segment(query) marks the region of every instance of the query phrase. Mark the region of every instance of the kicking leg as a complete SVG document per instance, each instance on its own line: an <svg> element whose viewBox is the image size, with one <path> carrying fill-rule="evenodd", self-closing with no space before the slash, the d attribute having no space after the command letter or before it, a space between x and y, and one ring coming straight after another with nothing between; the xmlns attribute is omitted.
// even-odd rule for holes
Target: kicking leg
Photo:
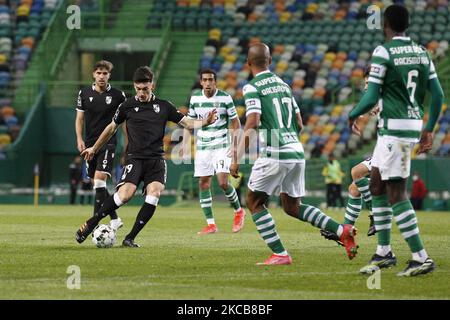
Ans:
<svg viewBox="0 0 450 320"><path fill-rule="evenodd" d="M136 189L136 185L127 182L119 187L118 191L111 196L107 198L101 207L98 212L97 212L80 227L76 234L76 240L81 243L91 234L94 229L103 218L110 214L111 211L114 211L129 201L134 194Z"/></svg>
<svg viewBox="0 0 450 320"><path fill-rule="evenodd" d="M352 259L356 256L357 250L357 246L354 237L356 233L356 229L352 226L347 224L345 225L341 225L329 217L318 208L306 204L302 204L300 198L294 198L284 193L280 194L284 211L289 215L304 222L308 222L314 226L328 231L338 235L340 240L343 244L345 246L348 257Z"/></svg>

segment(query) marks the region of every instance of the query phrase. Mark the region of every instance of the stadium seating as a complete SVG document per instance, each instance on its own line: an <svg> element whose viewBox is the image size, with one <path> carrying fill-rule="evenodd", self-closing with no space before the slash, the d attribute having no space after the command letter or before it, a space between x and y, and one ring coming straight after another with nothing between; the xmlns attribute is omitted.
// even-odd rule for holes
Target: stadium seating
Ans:
<svg viewBox="0 0 450 320"><path fill-rule="evenodd" d="M20 84L32 55L33 51L43 32L46 28L55 9L59 0L0 0L0 152L4 147L12 142L17 138L20 127L19 121L11 105L15 90Z"/></svg>
<svg viewBox="0 0 450 320"><path fill-rule="evenodd" d="M363 144L375 137L376 119L365 118L362 123L363 133L361 138L351 135L347 125L347 115L353 106L351 102L361 93L364 70L370 61L370 54L376 46L382 43L384 38L380 30L368 30L366 24L366 10L371 2L365 0L336 2L301 0L278 1L216 0L209 1L189 0L155 1L148 18L148 28L160 27L164 17L171 16L173 28L182 30L209 29L209 36L199 63L199 69L210 68L218 73L218 87L225 90L232 95L242 120L245 111L242 90L249 78L249 70L245 63L247 46L254 41L263 41L271 46L273 57L272 69L287 83L292 86L294 95L301 105L306 126L301 137L307 158L320 156L324 157L333 152L339 157L352 153ZM447 53L450 39L450 26L448 1L411 1L402 1L413 12L410 33L412 39L426 46L436 58L442 57ZM436 155L448 153L448 122L443 118L440 124L440 145L435 150Z"/></svg>
<svg viewBox="0 0 450 320"><path fill-rule="evenodd" d="M431 152L436 155L444 157L445 156L450 156L450 109L444 104L444 109L441 117L438 122L435 132L435 137L432 148Z"/></svg>

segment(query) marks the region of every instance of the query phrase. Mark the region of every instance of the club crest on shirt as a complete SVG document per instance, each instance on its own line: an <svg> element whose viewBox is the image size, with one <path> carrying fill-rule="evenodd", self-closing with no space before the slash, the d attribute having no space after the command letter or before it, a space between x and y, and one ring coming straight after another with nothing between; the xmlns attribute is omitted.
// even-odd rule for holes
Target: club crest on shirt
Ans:
<svg viewBox="0 0 450 320"><path fill-rule="evenodd" d="M89 97L90 102L94 101L93 100L93 97Z"/></svg>
<svg viewBox="0 0 450 320"><path fill-rule="evenodd" d="M134 109L137 113L139 111L139 107L135 107Z"/></svg>
<svg viewBox="0 0 450 320"><path fill-rule="evenodd" d="M157 104L153 104L153 108L156 113L159 113L160 111L160 106Z"/></svg>
<svg viewBox="0 0 450 320"><path fill-rule="evenodd" d="M220 102L214 102L213 105L214 108L217 109L220 107Z"/></svg>
<svg viewBox="0 0 450 320"><path fill-rule="evenodd" d="M112 100L112 96L106 96L105 102L107 103L105 104L109 104L107 105L111 104Z"/></svg>

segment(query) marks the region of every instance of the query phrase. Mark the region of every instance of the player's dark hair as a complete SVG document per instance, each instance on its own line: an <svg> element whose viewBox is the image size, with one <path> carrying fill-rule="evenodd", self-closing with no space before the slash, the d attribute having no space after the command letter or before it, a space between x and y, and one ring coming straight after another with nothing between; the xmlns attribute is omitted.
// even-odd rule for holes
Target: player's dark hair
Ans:
<svg viewBox="0 0 450 320"><path fill-rule="evenodd" d="M105 69L109 72L111 72L113 68L113 64L110 62L106 60L102 60L97 62L96 62L93 68L93 72L94 72L99 69Z"/></svg>
<svg viewBox="0 0 450 320"><path fill-rule="evenodd" d="M201 70L199 74L200 78L201 81L203 74L213 74L214 76L214 80L216 81L217 79L217 75L215 71L211 69L205 69Z"/></svg>
<svg viewBox="0 0 450 320"><path fill-rule="evenodd" d="M402 5L398 4L394 4L386 8L384 14L384 18L387 23L392 30L400 33L405 31L409 26L409 13L407 8Z"/></svg>
<svg viewBox="0 0 450 320"><path fill-rule="evenodd" d="M141 83L152 82L153 80L153 73L149 67L147 66L140 66L142 67L138 67L134 73L133 78L133 82L136 83Z"/></svg>

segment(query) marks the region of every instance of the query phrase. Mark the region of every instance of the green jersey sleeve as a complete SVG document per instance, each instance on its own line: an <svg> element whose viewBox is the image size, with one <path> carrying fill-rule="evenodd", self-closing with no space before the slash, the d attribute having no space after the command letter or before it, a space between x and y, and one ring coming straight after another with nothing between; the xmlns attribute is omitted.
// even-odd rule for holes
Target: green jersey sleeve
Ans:
<svg viewBox="0 0 450 320"><path fill-rule="evenodd" d="M257 113L261 114L261 101L257 89L253 86L249 84L246 84L243 89L244 97L246 108L246 116L247 116L252 113Z"/></svg>
<svg viewBox="0 0 450 320"><path fill-rule="evenodd" d="M431 57L427 51L427 54L430 62L429 71L429 78L427 79L431 80L438 77L437 76L437 75L434 64L431 58Z"/></svg>
<svg viewBox="0 0 450 320"><path fill-rule="evenodd" d="M189 106L188 115L187 113L188 118L195 119L197 118L197 115L195 111L194 104L192 102L192 96L190 100Z"/></svg>
<svg viewBox="0 0 450 320"><path fill-rule="evenodd" d="M300 109L294 97L292 97L292 103L294 110L294 112L297 113L295 114L300 113Z"/></svg>
<svg viewBox="0 0 450 320"><path fill-rule="evenodd" d="M372 56L369 76L368 81L374 83L382 85L384 81L389 62L389 54L385 47L379 46L374 49Z"/></svg>
<svg viewBox="0 0 450 320"><path fill-rule="evenodd" d="M237 118L237 112L233 101L230 95L229 97L228 95L229 99L226 104L226 111L229 119L233 119Z"/></svg>

